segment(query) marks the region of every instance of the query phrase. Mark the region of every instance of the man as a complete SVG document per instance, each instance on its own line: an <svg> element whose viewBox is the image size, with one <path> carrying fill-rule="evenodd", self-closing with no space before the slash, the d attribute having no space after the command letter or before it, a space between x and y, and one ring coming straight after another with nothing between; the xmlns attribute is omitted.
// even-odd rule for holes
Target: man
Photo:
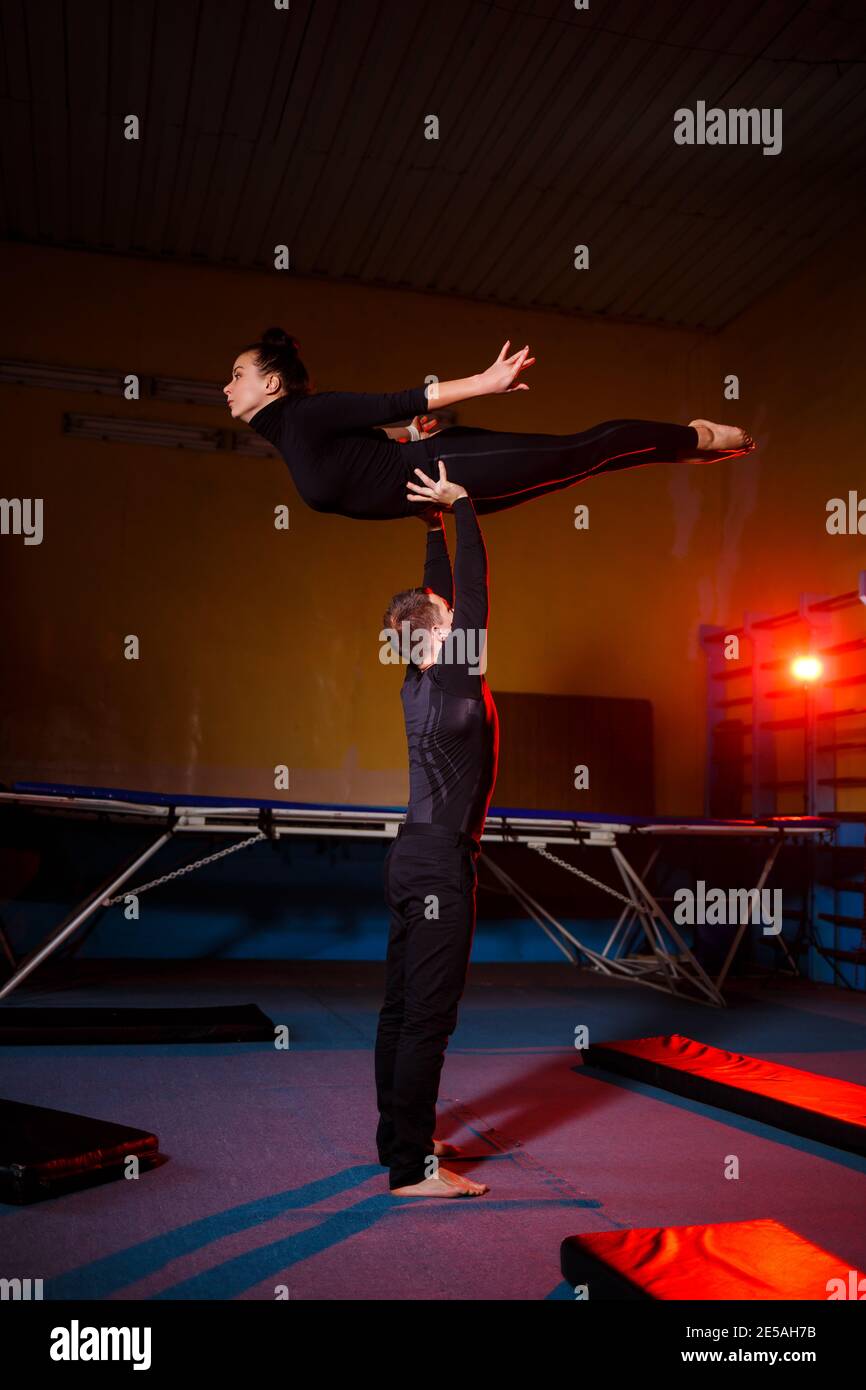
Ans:
<svg viewBox="0 0 866 1390"><path fill-rule="evenodd" d="M487 555L474 507L464 488L449 482L442 462L437 483L416 469L424 484L407 483L409 498L423 504L428 533L423 587L394 595L383 620L385 629L412 635L411 653L401 692L409 756L410 794L406 817L385 860L385 897L391 914L385 994L377 1032L375 1066L379 1118L377 1144L380 1161L389 1168L390 1192L399 1197L470 1197L489 1189L438 1165L438 1157L458 1151L434 1139L435 1109L445 1050L456 1025L458 1004L464 989L475 923L476 859L498 764L498 718L483 671L488 612ZM440 508L452 509L456 524L456 553L453 579Z"/></svg>

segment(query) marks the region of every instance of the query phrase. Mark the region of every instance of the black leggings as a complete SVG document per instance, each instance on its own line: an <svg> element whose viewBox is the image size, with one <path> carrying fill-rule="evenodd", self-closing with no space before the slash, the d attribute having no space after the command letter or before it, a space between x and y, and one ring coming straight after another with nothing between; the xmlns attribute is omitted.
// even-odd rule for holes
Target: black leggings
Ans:
<svg viewBox="0 0 866 1390"><path fill-rule="evenodd" d="M421 482L413 470L418 464L416 451L423 447L431 467L423 470L437 481L439 458L444 462L448 479L466 487L479 515L505 510L542 495L574 485L591 475L654 463L672 462L694 454L698 446L698 432L691 426L645 420L623 419L605 421L583 432L564 435L507 433L470 427L452 427L414 445L401 446L412 454L409 476L413 482Z"/></svg>

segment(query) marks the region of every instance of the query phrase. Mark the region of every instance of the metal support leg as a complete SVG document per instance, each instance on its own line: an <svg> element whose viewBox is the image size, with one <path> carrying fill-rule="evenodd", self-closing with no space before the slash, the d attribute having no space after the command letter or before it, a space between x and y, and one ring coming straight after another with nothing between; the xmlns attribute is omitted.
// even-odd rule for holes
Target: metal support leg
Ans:
<svg viewBox="0 0 866 1390"><path fill-rule="evenodd" d="M639 920L642 928L646 931L642 913L627 880L623 880L633 901L631 907L624 908L602 952L605 957L615 958L614 947L621 936L622 955L626 955L632 930ZM647 861L641 874L641 879L646 880L660 853L660 848L656 845Z"/></svg>
<svg viewBox="0 0 866 1390"><path fill-rule="evenodd" d="M631 881L649 909L650 928L647 932L647 938L664 973L672 978L684 978L714 1003L724 1006L725 1002L720 990L701 965L662 908L618 846L612 845L611 852L624 878ZM658 928L659 922L680 948L680 957L674 958L668 953ZM692 970L684 969L687 964Z"/></svg>
<svg viewBox="0 0 866 1390"><path fill-rule="evenodd" d="M653 951L654 960L650 962L609 956L587 947L500 867L484 856L485 862L499 882L512 894L572 964L579 964L578 956L585 957L589 967L612 978L624 978L700 1003L725 1007L725 1001L666 915L621 851L613 843L610 847L632 905L624 910L633 919L639 919ZM683 951L681 959L669 956L656 923L661 923ZM681 983L688 984L698 997L677 987ZM653 971L659 978L649 978Z"/></svg>
<svg viewBox="0 0 866 1390"><path fill-rule="evenodd" d="M740 923L725 960L719 974L716 978L716 986L721 989L732 964L738 948L749 923L748 919ZM774 865L782 846L783 841L780 835L767 857L756 889L760 894Z"/></svg>
<svg viewBox="0 0 866 1390"><path fill-rule="evenodd" d="M482 851L480 859L503 886L521 905L563 954L571 964L578 964L576 951L570 949L555 933L559 933L582 952L585 948L554 917L499 866L495 863Z"/></svg>
<svg viewBox="0 0 866 1390"><path fill-rule="evenodd" d="M76 931L78 927L100 908L104 899L109 897L164 845L173 836L170 831L160 835L155 842L129 862L124 869L113 875L80 906L46 937L42 944L21 962L13 974L0 989L0 1000L8 995L69 937Z"/></svg>

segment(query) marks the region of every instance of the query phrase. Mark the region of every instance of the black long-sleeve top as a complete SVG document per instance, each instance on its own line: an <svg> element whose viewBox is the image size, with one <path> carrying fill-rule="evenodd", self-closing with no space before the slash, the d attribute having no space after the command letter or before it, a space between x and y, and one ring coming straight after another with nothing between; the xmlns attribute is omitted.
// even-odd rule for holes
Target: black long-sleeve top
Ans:
<svg viewBox="0 0 866 1390"><path fill-rule="evenodd" d="M428 412L426 386L388 393L325 392L280 397L257 412L249 421L250 426L278 449L287 464L303 501L315 511L334 512L357 519L392 519L408 515L406 488L407 458L400 450L411 448L387 437L376 427Z"/></svg>
<svg viewBox="0 0 866 1390"><path fill-rule="evenodd" d="M460 497L453 505L456 527L456 552L453 578L443 527L429 530L423 585L453 606L452 628L433 665L423 671L415 664L408 665L401 692L409 756L410 792L406 821L438 824L480 838L496 777L498 758L498 718L492 694L481 670L489 615L488 566L485 546L470 497Z"/></svg>

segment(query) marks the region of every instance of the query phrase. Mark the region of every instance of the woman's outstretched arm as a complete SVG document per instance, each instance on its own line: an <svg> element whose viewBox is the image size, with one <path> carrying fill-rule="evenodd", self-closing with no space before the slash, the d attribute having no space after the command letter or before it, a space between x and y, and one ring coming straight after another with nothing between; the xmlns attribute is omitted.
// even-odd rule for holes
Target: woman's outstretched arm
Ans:
<svg viewBox="0 0 866 1390"><path fill-rule="evenodd" d="M471 377L442 382L433 381L426 388L428 405L443 408L471 398L530 389L526 383L517 381L518 374L537 360L528 356L529 346L510 356L506 356L510 343L507 339L494 363L485 371Z"/></svg>
<svg viewBox="0 0 866 1390"><path fill-rule="evenodd" d="M394 421L425 414L428 406L444 407L469 398L529 389L527 385L516 380L520 372L536 360L527 356L528 346L510 357L505 356L510 343L506 342L495 362L485 371L473 377L444 382L432 381L427 386L386 393L319 392L294 398L291 403L291 418L293 427L316 436L371 427L379 428Z"/></svg>

